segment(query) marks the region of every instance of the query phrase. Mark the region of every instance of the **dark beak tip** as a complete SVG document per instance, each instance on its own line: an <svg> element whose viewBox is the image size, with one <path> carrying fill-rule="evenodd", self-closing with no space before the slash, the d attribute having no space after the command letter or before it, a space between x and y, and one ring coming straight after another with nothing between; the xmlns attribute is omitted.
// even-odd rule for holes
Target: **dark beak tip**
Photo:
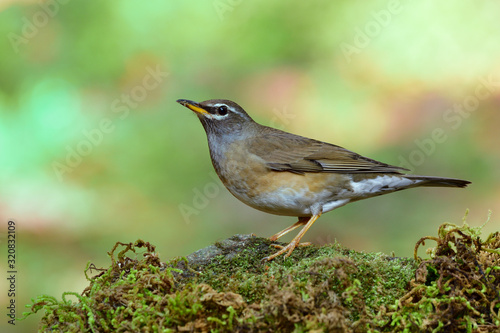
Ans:
<svg viewBox="0 0 500 333"><path fill-rule="evenodd" d="M199 104L195 102L190 100L184 99L177 99L176 102L184 106L191 105L196 105Z"/></svg>

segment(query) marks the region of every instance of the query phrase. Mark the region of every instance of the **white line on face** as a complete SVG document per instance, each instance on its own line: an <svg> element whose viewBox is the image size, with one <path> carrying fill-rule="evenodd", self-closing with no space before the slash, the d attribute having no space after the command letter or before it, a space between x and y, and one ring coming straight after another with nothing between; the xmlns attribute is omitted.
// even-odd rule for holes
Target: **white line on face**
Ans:
<svg viewBox="0 0 500 333"><path fill-rule="evenodd" d="M226 104L222 103L218 103L216 104L215 104L211 107L217 108L221 106L226 106L228 110L228 113L224 115L212 114L206 114L205 116L210 119L219 120L221 120L227 117L228 117L229 113L232 112L236 114L241 114L232 107Z"/></svg>

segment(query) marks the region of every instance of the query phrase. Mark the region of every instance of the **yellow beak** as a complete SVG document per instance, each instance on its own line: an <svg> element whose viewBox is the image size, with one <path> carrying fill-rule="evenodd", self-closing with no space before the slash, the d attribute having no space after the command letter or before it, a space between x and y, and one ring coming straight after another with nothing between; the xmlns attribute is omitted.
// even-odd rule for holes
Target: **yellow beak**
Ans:
<svg viewBox="0 0 500 333"><path fill-rule="evenodd" d="M182 99L178 99L177 102L182 105L188 108L197 113L205 115L210 113L206 111L206 110L199 106L199 103L190 100Z"/></svg>

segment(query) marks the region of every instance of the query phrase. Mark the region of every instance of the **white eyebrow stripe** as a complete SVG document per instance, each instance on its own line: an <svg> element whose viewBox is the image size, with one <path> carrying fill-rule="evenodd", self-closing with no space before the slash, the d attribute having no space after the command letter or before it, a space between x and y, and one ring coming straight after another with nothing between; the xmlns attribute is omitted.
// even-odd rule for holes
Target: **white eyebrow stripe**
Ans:
<svg viewBox="0 0 500 333"><path fill-rule="evenodd" d="M241 113L237 111L232 107L226 104L222 103L216 103L218 104L214 104L213 107L216 107L225 106L232 112L237 114L241 114Z"/></svg>

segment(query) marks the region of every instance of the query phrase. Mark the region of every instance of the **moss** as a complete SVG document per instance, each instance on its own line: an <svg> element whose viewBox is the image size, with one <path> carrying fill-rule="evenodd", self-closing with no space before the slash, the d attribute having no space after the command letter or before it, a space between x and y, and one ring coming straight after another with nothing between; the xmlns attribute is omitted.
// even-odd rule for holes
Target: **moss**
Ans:
<svg viewBox="0 0 500 333"><path fill-rule="evenodd" d="M117 243L109 253L111 266L101 270L89 264L85 272L90 284L81 295L66 292L60 301L44 294L33 300L28 315L43 310L44 316L40 324L40 331L81 332L126 332L133 331L156 332L190 331L199 332L270 331L293 332L410 332L425 331L460 332L475 331L482 332L499 330L500 233L493 233L484 242L479 238L480 228L471 228L465 224L461 228L445 222L439 229L437 237L424 237L417 243L416 250L425 240L434 240L438 244L429 251L431 258L427 260L391 257L380 253L364 253L352 251L337 244L320 247L300 247L288 258L262 264L261 259L275 251L268 240L249 235L238 235L196 252L185 258L176 258L162 264L152 244L140 240L133 244ZM74 301L67 299L72 294Z"/></svg>
<svg viewBox="0 0 500 333"><path fill-rule="evenodd" d="M429 251L432 258L421 262L411 283L411 289L393 308L392 316L395 327L452 332L473 332L500 331L500 320L499 316L500 300L499 294L500 288L500 234L496 232L492 234L483 242L480 238L481 228L470 228L465 221L462 227L447 223L442 224L438 231L438 237L424 237L418 241L415 250L415 258L419 246L426 240L430 239L437 242L437 246Z"/></svg>

